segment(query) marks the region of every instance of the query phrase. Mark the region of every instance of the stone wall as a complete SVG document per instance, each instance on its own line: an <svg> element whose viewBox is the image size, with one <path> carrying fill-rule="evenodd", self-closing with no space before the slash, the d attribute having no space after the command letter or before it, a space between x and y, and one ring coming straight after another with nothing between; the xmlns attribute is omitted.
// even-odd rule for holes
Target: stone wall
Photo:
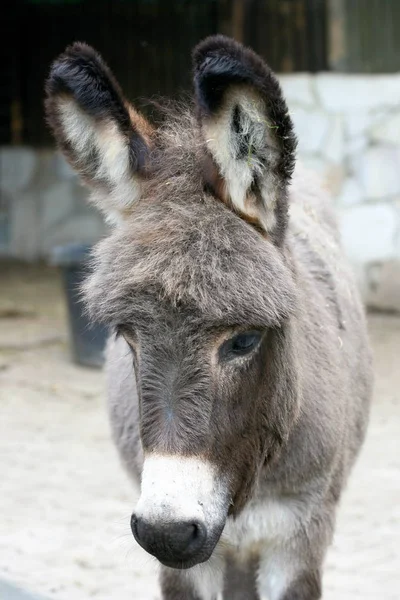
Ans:
<svg viewBox="0 0 400 600"><path fill-rule="evenodd" d="M369 305L381 308L400 310L400 74L390 75L341 75L323 73L315 75L304 74L280 76L299 140L299 155L305 164L318 172L331 190L336 204L344 246L354 265L364 297Z"/></svg>
<svg viewBox="0 0 400 600"><path fill-rule="evenodd" d="M86 203L87 192L80 184L77 177L60 154L52 150L40 150L24 147L2 147L0 151L0 187L1 195L0 214L3 224L0 234L0 252L25 260L35 260L48 257L51 249L55 246L72 242L93 243L106 231L100 214Z"/></svg>
<svg viewBox="0 0 400 600"><path fill-rule="evenodd" d="M364 297L371 306L400 310L400 75L341 75L321 73L316 75L302 74L280 76L299 140L299 156L305 164L319 173L332 192L336 204L345 248L354 265ZM104 234L105 228L99 215L84 202L85 194L73 173L59 155L50 150L42 151L26 148L2 148L0 157L3 216L0 209L0 252L5 249L11 255L31 260L46 256L54 245L75 241L91 243ZM8 224L8 243L4 243L5 224L5 218Z"/></svg>

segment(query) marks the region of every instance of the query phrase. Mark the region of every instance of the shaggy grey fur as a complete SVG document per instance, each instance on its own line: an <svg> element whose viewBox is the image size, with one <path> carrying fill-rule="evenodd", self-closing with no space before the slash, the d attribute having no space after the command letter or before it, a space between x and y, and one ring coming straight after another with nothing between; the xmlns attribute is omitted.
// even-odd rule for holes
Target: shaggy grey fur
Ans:
<svg viewBox="0 0 400 600"><path fill-rule="evenodd" d="M165 124L148 136L146 175L140 178L140 199L123 211L120 223L95 249L93 271L84 288L90 315L111 325L115 332L107 348L110 418L115 441L128 472L139 478L145 452L201 457L215 465L229 487L225 530L231 545L227 548L223 534L202 570L162 570L161 583L164 600L209 600L225 587L225 598L255 598L257 594L269 595L270 600L315 600L321 596L321 572L326 549L332 538L337 502L365 435L372 385L371 359L364 314L353 278L342 252L331 203L314 179L297 168L289 184L295 144L292 137L282 144L279 135L293 135L280 88L270 71L265 82L260 59L234 42L220 36L202 44L195 57L203 62L196 67L204 76L210 56L229 71L229 77L214 70L212 86L198 86L198 94L213 94L218 83L218 97L198 97L202 108L195 117L191 106L168 115ZM282 130L265 132L265 139L278 154L276 171L270 183L279 188L276 225L270 236L261 219L234 211L221 182L217 162L202 136L202 118L220 119L232 86L243 81L243 71L263 100L268 119L272 115ZM249 359L224 364L217 353L222 337L251 329L262 332L261 343ZM58 88L49 85L49 119L63 145L68 135L58 114ZM263 183L255 178L247 194L264 213L270 210ZM70 71L64 55L62 74L76 77L76 63ZM70 156L79 150L68 146L68 157L75 164L84 158ZM233 136L242 136L237 122L232 125ZM251 140L251 126L238 147ZM217 175L205 176L206 162ZM226 563L225 581L217 572ZM200 580L215 581L205 589ZM245 161L244 154L231 160ZM111 112L107 119L119 118ZM104 87L108 71L101 80Z"/></svg>

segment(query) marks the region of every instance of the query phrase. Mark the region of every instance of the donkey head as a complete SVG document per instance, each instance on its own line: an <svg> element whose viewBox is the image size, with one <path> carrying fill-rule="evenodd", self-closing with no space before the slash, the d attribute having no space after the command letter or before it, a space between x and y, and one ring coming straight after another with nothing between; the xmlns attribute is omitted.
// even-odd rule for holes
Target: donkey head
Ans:
<svg viewBox="0 0 400 600"><path fill-rule="evenodd" d="M93 49L83 44L74 44L54 63L47 84L46 113L62 151L92 191L92 199L114 224L111 234L96 247L93 273L85 286L87 303L93 317L108 323L125 339L133 360L140 406L140 431L144 457L140 499L132 519L132 531L140 544L167 566L186 568L209 558L229 517L234 519L249 499L262 469L266 470L284 442L298 412L298 372L293 330L296 309L295 276L290 266L287 238L288 188L294 164L295 139L285 103L277 79L257 55L228 38L217 36L206 39L194 51L195 106L178 106L167 110L163 124L153 127L127 103L107 66Z"/></svg>

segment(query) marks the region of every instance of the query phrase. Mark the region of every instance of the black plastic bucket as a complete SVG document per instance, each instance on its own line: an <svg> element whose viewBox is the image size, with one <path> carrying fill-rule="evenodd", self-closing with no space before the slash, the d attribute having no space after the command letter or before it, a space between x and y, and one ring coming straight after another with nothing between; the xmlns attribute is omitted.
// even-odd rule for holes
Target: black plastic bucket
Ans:
<svg viewBox="0 0 400 600"><path fill-rule="evenodd" d="M80 291L81 284L88 272L88 261L90 254L91 246L80 244L71 244L64 246L60 246L53 249L51 259L52 264L60 267L62 273L68 309L69 325L72 353L74 361L82 365L100 368L104 361L104 349L108 333L107 328L102 325L91 323L85 313Z"/></svg>

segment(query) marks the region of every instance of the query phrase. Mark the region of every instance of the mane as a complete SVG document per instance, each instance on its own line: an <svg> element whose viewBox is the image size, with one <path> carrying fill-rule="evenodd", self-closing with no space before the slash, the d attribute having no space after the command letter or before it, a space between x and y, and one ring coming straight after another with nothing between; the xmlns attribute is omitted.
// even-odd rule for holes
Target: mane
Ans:
<svg viewBox="0 0 400 600"><path fill-rule="evenodd" d="M183 188L187 188L188 183L192 190L200 193L203 186L203 180L201 176L200 168L205 152L205 145L199 133L199 129L195 116L194 102L181 99L177 101L165 100L150 103L157 109L159 122L153 142L154 146L149 158L150 171L148 180L144 182L144 195L152 195L155 188L159 202L164 198L170 198L172 193L181 195Z"/></svg>

